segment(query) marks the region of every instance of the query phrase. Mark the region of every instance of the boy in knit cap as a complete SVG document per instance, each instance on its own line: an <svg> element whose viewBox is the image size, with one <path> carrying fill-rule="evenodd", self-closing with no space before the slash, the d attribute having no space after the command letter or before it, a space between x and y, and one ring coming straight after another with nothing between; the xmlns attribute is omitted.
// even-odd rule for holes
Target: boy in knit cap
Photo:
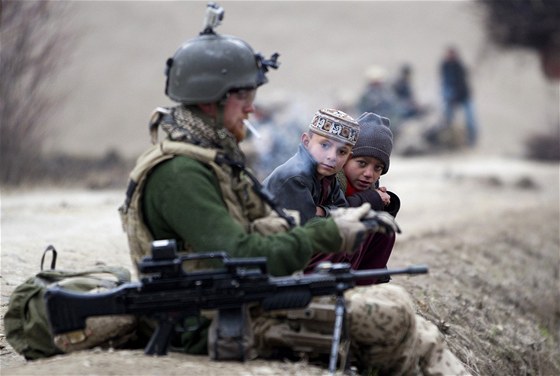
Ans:
<svg viewBox="0 0 560 376"><path fill-rule="evenodd" d="M264 180L264 184L268 191L273 194L281 207L299 212L301 224L305 223L316 216L323 217L329 216L330 210L339 207L347 207L348 203L336 179L336 174L341 171L351 154L352 148L358 139L359 125L352 117L341 111L333 109L321 109L314 116L309 126L309 130L303 133L297 153L283 164L279 166Z"/></svg>
<svg viewBox="0 0 560 376"><path fill-rule="evenodd" d="M388 212L395 218L400 208L400 201L398 197L379 184L380 177L389 171L390 159L393 143L393 137L390 127L390 122L388 118L382 117L374 113L363 113L357 120L360 125L360 136L352 150L352 156L345 165L342 173L337 174L338 179L351 207L359 206L365 202L369 202L374 210L383 210Z"/></svg>
<svg viewBox="0 0 560 376"><path fill-rule="evenodd" d="M386 211L395 218L400 208L400 200L396 194L379 185L380 176L388 172L393 142L389 119L380 116L374 113L364 113L357 120L360 126L359 137L352 150L352 155L343 168L337 175L338 182L348 202L351 207L358 207L365 203L370 203L372 209L378 211ZM350 263L355 270L364 269L385 268L392 251L395 240L395 234L380 234L369 235L354 254L344 254L322 253L315 254L305 271L311 272L318 263L326 261ZM377 280L373 279L359 282L365 284L387 282L388 279Z"/></svg>

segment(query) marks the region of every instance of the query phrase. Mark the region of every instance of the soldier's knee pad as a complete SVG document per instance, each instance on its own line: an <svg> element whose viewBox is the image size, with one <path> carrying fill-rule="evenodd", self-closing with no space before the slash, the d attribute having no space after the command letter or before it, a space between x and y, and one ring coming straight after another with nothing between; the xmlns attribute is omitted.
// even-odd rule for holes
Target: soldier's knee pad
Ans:
<svg viewBox="0 0 560 376"><path fill-rule="evenodd" d="M351 316L350 332L352 340L367 345L395 346L403 342L406 337L411 335L415 329L415 312L413 303L410 297L403 288L395 285L376 285L372 286L354 288L346 294L348 312Z"/></svg>

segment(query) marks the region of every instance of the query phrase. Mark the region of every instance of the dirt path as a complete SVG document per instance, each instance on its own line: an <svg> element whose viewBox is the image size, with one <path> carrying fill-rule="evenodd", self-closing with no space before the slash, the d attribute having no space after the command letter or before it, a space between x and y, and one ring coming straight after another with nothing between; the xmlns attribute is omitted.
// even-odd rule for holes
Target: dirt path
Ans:
<svg viewBox="0 0 560 376"><path fill-rule="evenodd" d="M414 263L427 263L430 268L429 276L395 277L392 283L404 285L414 296L420 313L439 326L453 351L463 360L475 375L551 375L560 374L558 339L560 335L559 279L560 247L559 173L558 164L538 164L509 159L485 158L464 154L440 158L392 159L390 175L382 182L401 197L402 208L397 219L403 231L398 240L389 266L402 266ZM48 189L23 192L2 192L1 302L3 315L13 288L37 271L42 252L49 243L59 250L59 268L80 269L101 261L111 264L130 266L124 235L121 231L116 209L124 196L120 191L64 191ZM205 357L193 357L177 354L163 358L144 357L141 351L91 351L27 363L5 342L3 327L0 333L2 375L53 374L61 375L82 374L167 374L204 373L208 375L318 375L325 371L305 364L257 361L244 364L208 362Z"/></svg>

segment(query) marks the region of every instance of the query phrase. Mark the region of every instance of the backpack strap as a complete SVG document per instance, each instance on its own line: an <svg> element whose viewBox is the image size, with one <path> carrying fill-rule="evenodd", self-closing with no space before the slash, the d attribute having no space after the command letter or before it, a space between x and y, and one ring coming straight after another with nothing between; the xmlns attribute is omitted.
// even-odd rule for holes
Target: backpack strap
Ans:
<svg viewBox="0 0 560 376"><path fill-rule="evenodd" d="M55 269L56 265L57 256L57 252L53 245L49 245L45 250L41 258L40 270L43 271L44 269L44 264L45 258L48 252L52 252L52 256L50 269L53 270Z"/></svg>
<svg viewBox="0 0 560 376"><path fill-rule="evenodd" d="M118 285L131 281L131 273L125 268L116 266L98 265L92 268L81 271L73 272L75 271L66 271L56 270L57 252L53 245L48 245L46 249L45 249L41 258L40 271L37 276L49 279L54 281L65 278L88 276L99 274L109 274L115 277ZM49 251L52 255L50 269L46 270L45 271L44 266L45 259Z"/></svg>
<svg viewBox="0 0 560 376"><path fill-rule="evenodd" d="M129 282L131 281L131 275L129 270L123 267L110 266L104 265L99 265L91 268L79 271L55 270L46 270L39 272L36 276L37 278L42 280L47 284L54 283L66 280L70 280L83 277L90 278L100 281L101 285L107 284L108 286L115 287L108 278L102 278L102 275L110 275L116 279L116 285Z"/></svg>

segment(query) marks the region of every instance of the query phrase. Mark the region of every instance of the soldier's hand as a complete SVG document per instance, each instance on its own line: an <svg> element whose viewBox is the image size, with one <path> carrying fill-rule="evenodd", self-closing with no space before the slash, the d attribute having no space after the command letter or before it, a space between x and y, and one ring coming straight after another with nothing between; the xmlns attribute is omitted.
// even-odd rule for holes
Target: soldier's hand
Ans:
<svg viewBox="0 0 560 376"><path fill-rule="evenodd" d="M331 216L337 225L340 237L342 238L342 242L340 250L342 252L353 253L358 246L362 242L364 234L368 231L367 225L361 221L371 211L371 207L369 203L366 203L361 206L354 208L339 208L331 211Z"/></svg>
<svg viewBox="0 0 560 376"><path fill-rule="evenodd" d="M387 234L397 233L401 233L400 228L392 215L386 212L382 211L375 211L371 210L363 217L362 221L366 227L368 232L379 232Z"/></svg>

